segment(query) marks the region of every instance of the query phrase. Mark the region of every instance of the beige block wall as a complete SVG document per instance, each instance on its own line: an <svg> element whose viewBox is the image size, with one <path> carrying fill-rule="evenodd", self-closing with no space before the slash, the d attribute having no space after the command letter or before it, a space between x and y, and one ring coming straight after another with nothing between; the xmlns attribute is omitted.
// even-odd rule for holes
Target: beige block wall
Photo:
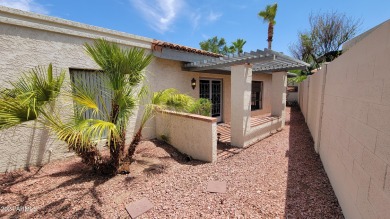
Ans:
<svg viewBox="0 0 390 219"><path fill-rule="evenodd" d="M321 137L320 130L322 119L323 110L323 106L324 92L323 94L327 67L326 65L323 65L321 70L319 70L316 74L309 76L309 80L310 86L307 87L308 95L306 95L307 99L306 103L307 111L305 117L307 123L310 131L313 137L315 144L315 149L318 154L320 137Z"/></svg>
<svg viewBox="0 0 390 219"><path fill-rule="evenodd" d="M388 21L380 26L334 61L327 65L326 76L322 70L309 78L310 89L305 89L306 81L300 85L300 105L316 142L319 146L319 154L346 218L388 218L390 214L390 100L389 92L390 78L390 22ZM322 120L318 121L318 116L321 107L318 107L318 100L322 100L318 90L321 85L321 77L326 78L324 97L323 115ZM315 136L316 131L321 134L320 143ZM307 100L307 109L305 113L305 104ZM321 121L322 125L318 125Z"/></svg>
<svg viewBox="0 0 390 219"><path fill-rule="evenodd" d="M208 162L217 162L217 127L215 118L201 116L183 113L177 113L165 111L156 115L156 134L159 139L163 140L163 136L168 139L168 143L180 151L192 157L192 158Z"/></svg>
<svg viewBox="0 0 390 219"><path fill-rule="evenodd" d="M299 93L297 92L287 92L286 101L291 102L298 102L298 97Z"/></svg>
<svg viewBox="0 0 390 219"><path fill-rule="evenodd" d="M309 92L308 92L310 80L310 78L307 78L306 80L300 83L299 84L298 88L299 96L298 100L300 107L302 113L306 121L307 116L308 98Z"/></svg>

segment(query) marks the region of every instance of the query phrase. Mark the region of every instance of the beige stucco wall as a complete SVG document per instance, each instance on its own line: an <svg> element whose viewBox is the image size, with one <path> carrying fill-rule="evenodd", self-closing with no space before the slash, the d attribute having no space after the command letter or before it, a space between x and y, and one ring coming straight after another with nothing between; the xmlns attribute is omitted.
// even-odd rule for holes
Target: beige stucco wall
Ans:
<svg viewBox="0 0 390 219"><path fill-rule="evenodd" d="M66 73L65 86L69 86L70 77L68 68L93 69L98 69L97 65L84 53L83 43L92 43L94 38L103 38L119 44L125 48L136 47L149 49L153 40L146 38L56 18L29 13L0 6L0 87L6 86L6 82L14 80L24 71L39 65L46 66L51 62L56 69L64 69ZM72 155L66 148L65 144L56 140L54 136L49 136L48 131L29 123L6 130L0 131L0 172L9 171L31 165L41 165L51 160L55 160ZM188 94L194 97L199 97L199 86L192 90L190 82L192 78L196 78L198 85L200 78L218 78L223 80L223 120L230 123L231 117L230 109L231 103L231 84L230 75L207 74L182 71L180 62L155 58L146 70L147 80L151 92L173 87L184 93ZM272 76L268 74L253 74L253 80L264 81L263 100L263 109L250 113L254 115L269 113L271 109L270 105L271 81ZM129 120L129 127L127 131L128 141L130 141L134 131L137 128L142 111L142 107L134 112L134 116ZM155 122L153 118L146 126L143 133L144 138L156 138ZM64 114L69 115L73 113L72 101L62 98L58 105Z"/></svg>
<svg viewBox="0 0 390 219"><path fill-rule="evenodd" d="M128 48L135 46L143 48L150 48L152 39L145 38L68 21L0 7L0 87L6 86L6 82L14 80L24 71L39 65L47 66L51 62L55 68L66 70L66 87L70 82L69 68L98 69L97 65L86 55L83 49L83 43L91 43L93 38L105 38ZM9 171L31 165L40 165L52 160L63 158L73 154L66 151L66 145L58 141L40 128L32 128L34 123L29 123L0 132L0 172ZM193 77L198 78L198 73L183 72L179 62L164 60L155 58L146 72L151 92L172 87L177 88L180 92L195 96L200 92L191 88L190 82ZM130 139L139 121L142 109L138 109L130 120L127 135ZM154 119L147 124L143 134L145 138L155 138L155 130ZM71 114L73 109L72 101L63 99L59 104L62 113Z"/></svg>
<svg viewBox="0 0 390 219"><path fill-rule="evenodd" d="M230 93L231 87L231 79L230 75L216 74L202 73L198 75L197 82L199 85L199 79L218 79L222 80L223 91L222 98L222 118L223 122L229 122L230 120L230 113L231 97ZM195 97L199 98L199 86L197 86L196 90Z"/></svg>
<svg viewBox="0 0 390 219"><path fill-rule="evenodd" d="M217 162L217 127L215 118L201 116L183 113L174 113L165 111L162 113L158 113L156 117L156 134L159 139L163 140L163 136L168 139L168 143L178 149L179 151L188 155L195 159L210 162Z"/></svg>
<svg viewBox="0 0 390 219"><path fill-rule="evenodd" d="M265 74L257 73L253 73L252 78L253 81L263 81L263 104L263 108L259 110L251 111L251 116L257 116L267 114L271 112L271 104L272 84L272 74Z"/></svg>
<svg viewBox="0 0 390 219"><path fill-rule="evenodd" d="M221 79L223 83L223 122L228 123L231 121L231 75L214 74L202 73L196 77L200 78ZM272 74L267 74L255 73L251 76L253 81L263 81L263 108L259 110L252 111L250 116L256 116L266 114L271 112L271 96ZM199 89L197 86L195 94L194 92L195 97L199 97Z"/></svg>
<svg viewBox="0 0 390 219"><path fill-rule="evenodd" d="M343 55L327 65L322 123L320 130L319 154L346 218L388 218L390 214L390 87L390 22L387 21L351 47ZM318 107L309 107L317 104L314 100L320 99L319 93L312 93L306 90L300 94L300 101L306 95L314 95L308 98L308 112L305 116L310 126L316 126L317 120L308 118L313 111L318 111L313 114L319 113ZM310 78L310 86L317 81ZM301 108L305 109L304 101L301 101ZM324 74L324 70L315 74L319 74Z"/></svg>

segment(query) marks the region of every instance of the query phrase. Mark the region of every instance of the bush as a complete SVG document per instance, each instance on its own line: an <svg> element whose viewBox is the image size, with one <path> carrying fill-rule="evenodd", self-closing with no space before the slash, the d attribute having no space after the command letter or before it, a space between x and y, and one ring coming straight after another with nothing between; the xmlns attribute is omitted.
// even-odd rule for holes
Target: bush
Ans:
<svg viewBox="0 0 390 219"><path fill-rule="evenodd" d="M189 110L190 113L206 116L210 116L211 114L212 104L210 100L202 98L199 99L195 101L194 101Z"/></svg>

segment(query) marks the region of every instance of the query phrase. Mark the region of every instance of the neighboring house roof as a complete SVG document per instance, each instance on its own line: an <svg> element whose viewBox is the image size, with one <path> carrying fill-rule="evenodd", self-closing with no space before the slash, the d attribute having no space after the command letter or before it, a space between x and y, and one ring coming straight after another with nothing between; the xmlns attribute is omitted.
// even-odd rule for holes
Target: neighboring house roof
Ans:
<svg viewBox="0 0 390 219"><path fill-rule="evenodd" d="M154 40L152 43L152 50L161 52L162 50L162 48L168 48L181 51L203 55L209 56L212 57L222 57L223 55L207 51L189 47L177 44L166 42L158 40Z"/></svg>

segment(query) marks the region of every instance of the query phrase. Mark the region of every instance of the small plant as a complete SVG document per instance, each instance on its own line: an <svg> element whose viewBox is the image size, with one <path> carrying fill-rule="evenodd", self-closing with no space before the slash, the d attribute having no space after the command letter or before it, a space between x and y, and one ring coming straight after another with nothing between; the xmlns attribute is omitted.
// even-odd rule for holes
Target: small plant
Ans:
<svg viewBox="0 0 390 219"><path fill-rule="evenodd" d="M202 98L201 98L197 100L190 106L189 112L195 114L206 116L210 116L211 114L212 104L210 100Z"/></svg>
<svg viewBox="0 0 390 219"><path fill-rule="evenodd" d="M160 137L165 143L169 143L170 138L168 137L170 136L167 136L163 134L163 135L160 136Z"/></svg>

